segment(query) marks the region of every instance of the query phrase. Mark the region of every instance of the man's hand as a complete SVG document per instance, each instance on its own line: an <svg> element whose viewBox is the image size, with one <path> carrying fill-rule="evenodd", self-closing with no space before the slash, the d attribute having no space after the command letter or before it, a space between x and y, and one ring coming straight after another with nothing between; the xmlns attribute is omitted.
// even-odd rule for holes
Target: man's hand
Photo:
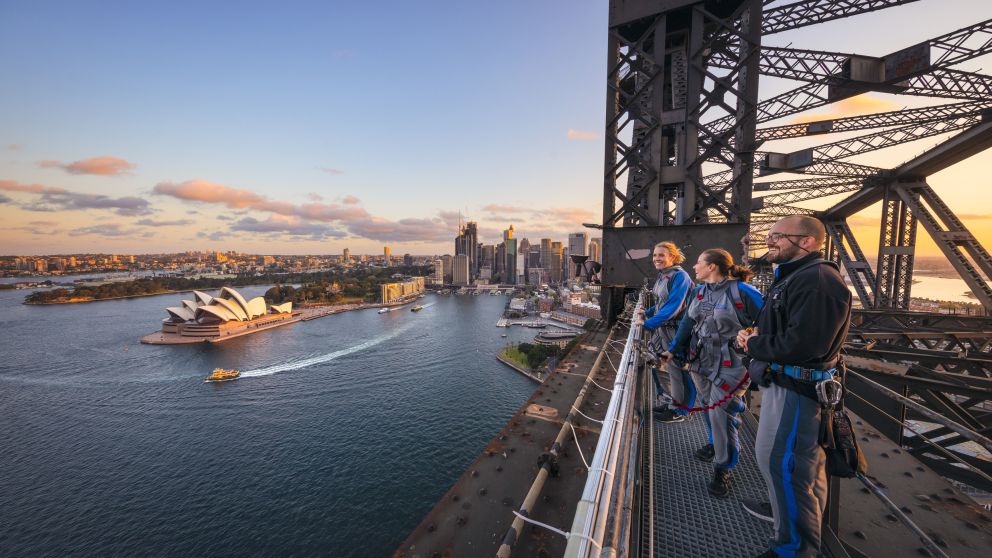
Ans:
<svg viewBox="0 0 992 558"><path fill-rule="evenodd" d="M640 309L633 314L632 319L632 326L643 326L645 319L645 313L643 309Z"/></svg>
<svg viewBox="0 0 992 558"><path fill-rule="evenodd" d="M747 328L739 331L736 338L736 342L737 346L746 352L748 348L747 344L749 339L757 334L758 332L757 328Z"/></svg>
<svg viewBox="0 0 992 558"><path fill-rule="evenodd" d="M673 357L672 353L668 351L663 351L665 352L661 353L660 357L663 361L667 363Z"/></svg>

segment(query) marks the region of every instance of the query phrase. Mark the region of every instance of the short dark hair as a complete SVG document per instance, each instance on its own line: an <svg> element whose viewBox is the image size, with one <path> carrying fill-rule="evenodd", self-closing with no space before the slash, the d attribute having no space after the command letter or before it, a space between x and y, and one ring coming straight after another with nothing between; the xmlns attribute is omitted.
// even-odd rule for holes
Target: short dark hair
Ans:
<svg viewBox="0 0 992 558"><path fill-rule="evenodd" d="M792 220L796 223L799 233L814 238L818 247L822 247L825 242L826 236L826 230L824 224L818 218L807 215L793 215L783 218Z"/></svg>

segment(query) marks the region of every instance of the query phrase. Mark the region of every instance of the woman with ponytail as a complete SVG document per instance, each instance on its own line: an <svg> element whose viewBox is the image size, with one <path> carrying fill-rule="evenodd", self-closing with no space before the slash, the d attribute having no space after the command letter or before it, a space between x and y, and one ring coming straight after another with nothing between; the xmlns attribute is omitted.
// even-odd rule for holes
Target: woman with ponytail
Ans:
<svg viewBox="0 0 992 558"><path fill-rule="evenodd" d="M714 404L714 408L705 411L711 442L695 452L696 459L715 463L714 479L708 485L709 492L718 497L727 497L730 489L730 470L736 466L739 456L738 428L741 422L738 416L745 408L743 398L748 382L744 380L746 371L735 345L737 333L753 325L763 304L762 296L754 287L745 282L752 272L746 267L734 263L731 255L723 249L708 249L701 254L694 267L696 281L700 284L692 293L689 307L666 356L675 355L677 359L686 361L705 407Z"/></svg>

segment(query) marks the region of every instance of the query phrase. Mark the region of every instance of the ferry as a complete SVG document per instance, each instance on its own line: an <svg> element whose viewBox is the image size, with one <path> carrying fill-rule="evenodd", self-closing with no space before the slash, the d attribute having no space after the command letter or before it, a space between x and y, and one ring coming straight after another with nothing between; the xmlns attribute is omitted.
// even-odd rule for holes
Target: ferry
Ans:
<svg viewBox="0 0 992 558"><path fill-rule="evenodd" d="M389 312L391 311L387 308L382 308L376 313L380 314L384 314Z"/></svg>
<svg viewBox="0 0 992 558"><path fill-rule="evenodd" d="M411 308L411 312L417 312L423 309L423 306L422 306L418 304Z"/></svg>
<svg viewBox="0 0 992 558"><path fill-rule="evenodd" d="M215 368L212 374L205 379L205 382L219 382L233 380L237 378L242 374L239 371L231 369Z"/></svg>

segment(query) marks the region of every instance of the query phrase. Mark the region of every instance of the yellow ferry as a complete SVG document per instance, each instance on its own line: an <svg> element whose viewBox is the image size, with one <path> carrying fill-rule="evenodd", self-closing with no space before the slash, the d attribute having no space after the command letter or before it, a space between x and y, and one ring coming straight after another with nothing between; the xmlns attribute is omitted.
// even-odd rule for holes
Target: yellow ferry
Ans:
<svg viewBox="0 0 992 558"><path fill-rule="evenodd" d="M215 368L212 374L205 379L206 382L216 382L233 380L239 377L241 373L236 370L231 370L220 368Z"/></svg>

